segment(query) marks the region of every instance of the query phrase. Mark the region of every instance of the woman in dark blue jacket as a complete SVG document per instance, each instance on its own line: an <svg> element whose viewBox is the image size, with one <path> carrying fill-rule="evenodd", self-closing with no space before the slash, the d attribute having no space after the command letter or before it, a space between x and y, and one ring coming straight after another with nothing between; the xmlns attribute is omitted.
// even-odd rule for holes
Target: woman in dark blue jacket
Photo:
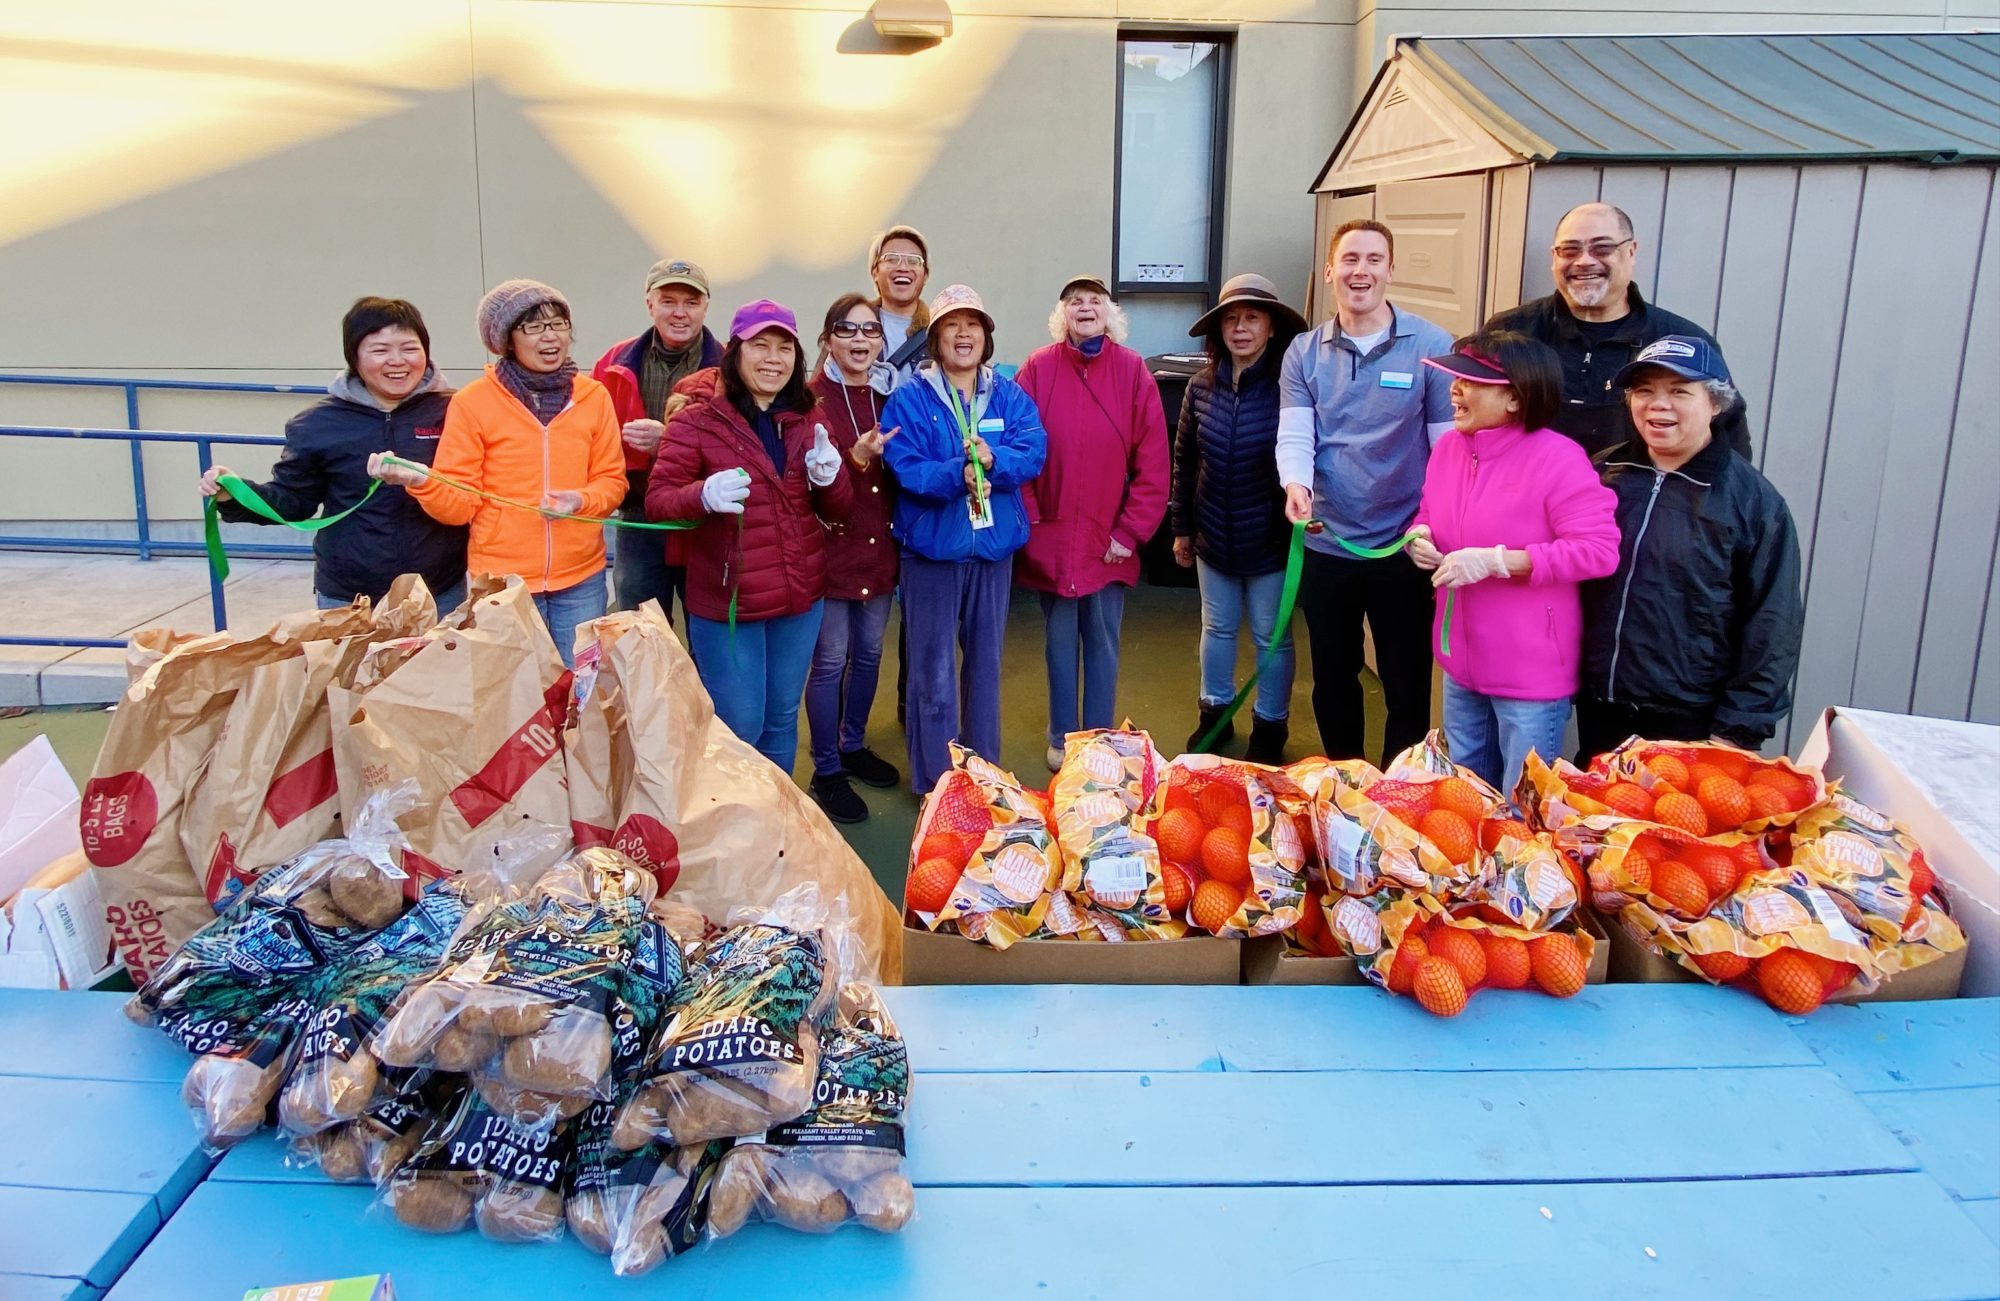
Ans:
<svg viewBox="0 0 2000 1301"><path fill-rule="evenodd" d="M348 366L329 383L328 396L288 421L284 449L268 483L250 485L280 516L293 521L340 513L359 502L375 482L366 471L371 453L385 452L428 466L438 446L451 393L428 358L429 334L417 309L406 301L364 296L342 319L343 351ZM343 605L362 594L379 603L399 574L421 574L444 614L464 601L468 528L437 523L398 485L383 483L368 502L350 517L314 534L314 587L320 609ZM220 518L232 522L271 523L233 500L217 480L230 469L216 464L200 478L202 495L218 497Z"/></svg>
<svg viewBox="0 0 2000 1301"><path fill-rule="evenodd" d="M1029 526L1020 488L1042 470L1047 440L1034 404L1016 384L992 371L993 323L976 292L953 284L932 300L928 360L895 390L877 422L885 432L884 458L898 485L894 528L901 551L899 579L908 664L906 726L914 791L925 794L950 767L949 743L955 740L990 760L998 762L1000 674L1014 553L1026 543Z"/></svg>
<svg viewBox="0 0 2000 1301"><path fill-rule="evenodd" d="M1278 377L1286 347L1307 323L1281 299L1265 277L1245 273L1227 282L1216 306L1196 322L1189 335L1204 338L1209 364L1189 381L1176 428L1171 509L1175 557L1182 566L1197 566L1202 603L1200 720L1187 745L1192 752L1235 697L1239 629L1246 617L1260 659L1276 640L1278 648L1259 683L1245 758L1254 763L1282 764L1294 670L1291 630L1276 628L1289 531L1274 453L1280 406ZM1216 736L1216 747L1233 738L1233 724Z"/></svg>

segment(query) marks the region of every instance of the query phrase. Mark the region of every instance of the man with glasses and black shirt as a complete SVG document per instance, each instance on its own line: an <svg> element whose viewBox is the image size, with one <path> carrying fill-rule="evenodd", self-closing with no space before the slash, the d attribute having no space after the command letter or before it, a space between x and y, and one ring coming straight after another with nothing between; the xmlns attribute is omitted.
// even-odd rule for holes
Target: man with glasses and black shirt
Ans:
<svg viewBox="0 0 2000 1301"><path fill-rule="evenodd" d="M875 239L869 252L870 273L879 295L872 302L880 317L884 338L883 359L896 371L899 382L910 375L926 356L929 316L922 295L928 279L927 246L922 235L912 226L896 224Z"/></svg>
<svg viewBox="0 0 2000 1301"><path fill-rule="evenodd" d="M1631 424L1622 391L1614 387L1614 377L1648 345L1667 335L1693 336L1706 342L1720 359L1720 348L1711 335L1693 322L1645 301L1632 281L1640 246L1628 214L1610 204L1594 202L1570 210L1557 225L1552 251L1551 275L1558 292L1493 315L1484 329L1519 331L1552 347L1563 362L1563 401L1551 426L1577 441L1592 456L1631 437ZM1748 459L1754 456L1741 399L1714 423L1714 436Z"/></svg>

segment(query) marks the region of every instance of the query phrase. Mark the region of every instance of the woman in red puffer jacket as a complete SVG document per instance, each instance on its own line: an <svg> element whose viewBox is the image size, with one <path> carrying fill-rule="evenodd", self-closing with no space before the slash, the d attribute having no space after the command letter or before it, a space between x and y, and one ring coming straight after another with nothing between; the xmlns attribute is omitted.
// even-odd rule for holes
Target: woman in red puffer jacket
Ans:
<svg viewBox="0 0 2000 1301"><path fill-rule="evenodd" d="M796 753L798 709L821 618L827 575L825 531L818 516L843 518L852 506L853 483L826 427L824 414L806 386L807 366L794 315L778 303L760 300L738 309L712 391L674 414L653 466L645 502L652 520L700 520L689 542L686 603L690 649L718 715L737 734L789 774Z"/></svg>

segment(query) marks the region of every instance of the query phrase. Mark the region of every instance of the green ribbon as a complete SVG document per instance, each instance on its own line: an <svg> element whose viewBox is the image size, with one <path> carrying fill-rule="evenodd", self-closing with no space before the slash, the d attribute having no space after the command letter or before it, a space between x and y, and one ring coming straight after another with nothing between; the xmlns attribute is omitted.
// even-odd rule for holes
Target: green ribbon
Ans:
<svg viewBox="0 0 2000 1301"><path fill-rule="evenodd" d="M948 383L945 387L951 401L952 412L960 429L968 460L974 475L973 495L975 502L985 501L987 495L987 486L984 468L976 452L977 432L969 400L962 408L959 394L955 387Z"/></svg>
<svg viewBox="0 0 2000 1301"><path fill-rule="evenodd" d="M1223 729L1230 726L1234 718L1247 701L1276 655L1282 638L1290 630L1303 569L1304 543L1308 524L1294 523L1286 561L1282 591L1270 648L1260 657L1256 668L1223 712L1192 749L1199 754L1209 752ZM1332 540L1342 549L1359 558L1382 559L1402 552L1419 534L1411 531L1382 547L1362 547L1337 537ZM1441 629L1441 647L1448 656L1453 592L1447 589Z"/></svg>

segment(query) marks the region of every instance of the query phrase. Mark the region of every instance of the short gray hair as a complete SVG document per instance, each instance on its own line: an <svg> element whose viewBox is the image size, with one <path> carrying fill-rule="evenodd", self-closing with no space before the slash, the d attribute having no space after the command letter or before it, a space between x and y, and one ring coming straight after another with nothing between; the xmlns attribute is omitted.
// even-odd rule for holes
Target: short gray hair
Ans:
<svg viewBox="0 0 2000 1301"><path fill-rule="evenodd" d="M1715 404L1718 415L1732 411L1740 400L1740 395L1734 384L1727 380L1716 379L1703 381L1702 386L1709 394Z"/></svg>
<svg viewBox="0 0 2000 1301"><path fill-rule="evenodd" d="M1123 344L1129 333L1129 319L1124 309L1113 299L1106 296L1106 335L1114 342ZM1059 343L1066 341L1069 333L1065 313L1066 299L1059 298L1049 318L1048 325L1052 340Z"/></svg>

